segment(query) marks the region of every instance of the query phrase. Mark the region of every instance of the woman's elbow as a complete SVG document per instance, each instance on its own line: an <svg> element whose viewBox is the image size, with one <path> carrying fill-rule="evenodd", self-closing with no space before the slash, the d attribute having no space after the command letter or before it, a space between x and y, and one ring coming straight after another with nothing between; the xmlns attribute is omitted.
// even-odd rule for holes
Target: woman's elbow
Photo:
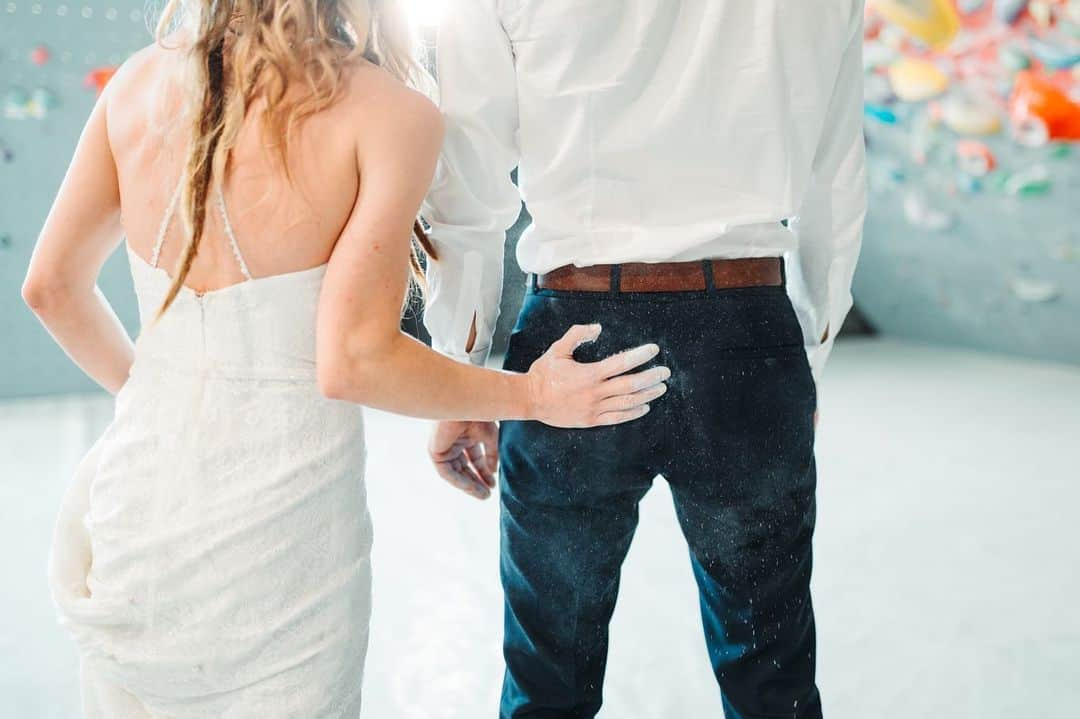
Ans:
<svg viewBox="0 0 1080 719"><path fill-rule="evenodd" d="M325 398L333 400L343 400L352 399L352 394L349 390L348 373L341 358L330 359L320 356L317 362L317 380L319 391Z"/></svg>
<svg viewBox="0 0 1080 719"><path fill-rule="evenodd" d="M365 348L366 344L353 341L340 341L321 348L317 360L317 379L320 392L327 399L344 400L367 405L377 387L381 354Z"/></svg>
<svg viewBox="0 0 1080 719"><path fill-rule="evenodd" d="M22 297L27 306L38 316L46 314L63 302L69 293L64 285L58 282L54 278L30 271L26 276L21 289Z"/></svg>

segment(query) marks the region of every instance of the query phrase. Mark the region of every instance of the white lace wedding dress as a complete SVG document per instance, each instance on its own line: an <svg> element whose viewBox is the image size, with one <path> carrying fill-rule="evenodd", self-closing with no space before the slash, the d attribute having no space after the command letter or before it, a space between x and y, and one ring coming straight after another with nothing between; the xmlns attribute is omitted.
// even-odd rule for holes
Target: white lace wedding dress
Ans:
<svg viewBox="0 0 1080 719"><path fill-rule="evenodd" d="M84 716L123 719L150 717L353 718L358 715L370 612L370 524L363 481L365 452L361 408L320 396L315 376L315 328L317 303L325 267L252 279L232 232L219 189L216 203L245 282L200 295L185 288L159 322L153 319L171 282L156 262L177 202L171 201L149 263L128 248L142 324L129 380L116 397L115 418L80 465L58 519L49 579L62 621L69 626L81 649Z"/></svg>

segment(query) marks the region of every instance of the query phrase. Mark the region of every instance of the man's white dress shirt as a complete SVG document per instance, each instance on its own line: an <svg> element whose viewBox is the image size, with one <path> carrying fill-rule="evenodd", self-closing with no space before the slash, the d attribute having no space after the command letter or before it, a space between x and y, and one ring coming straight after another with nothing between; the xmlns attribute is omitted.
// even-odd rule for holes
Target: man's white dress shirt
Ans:
<svg viewBox="0 0 1080 719"><path fill-rule="evenodd" d="M446 142L423 212L440 258L430 264L426 322L437 350L482 364L488 353L500 305L505 231L515 222L523 198L534 220L518 243L518 261L523 271L542 273L561 266L787 255L791 296L802 326L811 366L817 378L851 302L850 287L860 244L866 205L863 132L862 0L447 0L437 39L439 103L446 120ZM474 316L478 335L473 352L465 352ZM510 179L517 166L520 191Z"/></svg>

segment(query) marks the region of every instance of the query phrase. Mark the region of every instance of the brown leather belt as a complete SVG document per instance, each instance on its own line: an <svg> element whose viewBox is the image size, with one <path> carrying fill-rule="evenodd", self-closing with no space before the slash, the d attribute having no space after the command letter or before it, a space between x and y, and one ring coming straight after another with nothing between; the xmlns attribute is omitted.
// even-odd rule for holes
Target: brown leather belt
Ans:
<svg viewBox="0 0 1080 719"><path fill-rule="evenodd" d="M779 258L745 258L661 263L628 263L617 265L597 265L584 267L564 266L547 273L533 276L535 287L554 290L589 292L674 292L784 285L783 261Z"/></svg>

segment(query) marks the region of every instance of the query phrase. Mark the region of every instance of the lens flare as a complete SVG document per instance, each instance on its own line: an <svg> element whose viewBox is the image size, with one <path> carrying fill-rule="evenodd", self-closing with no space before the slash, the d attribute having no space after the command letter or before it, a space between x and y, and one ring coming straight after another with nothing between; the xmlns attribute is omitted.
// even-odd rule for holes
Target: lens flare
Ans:
<svg viewBox="0 0 1080 719"><path fill-rule="evenodd" d="M437 25L442 15L445 0L404 0L411 21L415 26L422 27L433 27Z"/></svg>

